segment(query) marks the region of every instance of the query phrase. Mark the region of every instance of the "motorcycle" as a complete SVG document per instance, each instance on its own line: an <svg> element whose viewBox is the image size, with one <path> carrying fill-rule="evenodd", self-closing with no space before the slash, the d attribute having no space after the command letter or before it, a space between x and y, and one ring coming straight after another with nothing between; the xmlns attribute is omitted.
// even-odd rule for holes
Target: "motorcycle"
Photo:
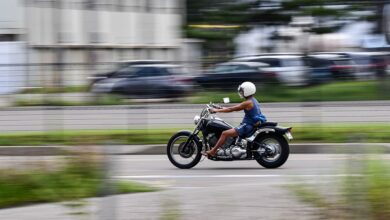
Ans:
<svg viewBox="0 0 390 220"><path fill-rule="evenodd" d="M231 137L226 140L222 147L219 148L215 156L208 158L215 161L255 160L261 165L266 168L277 168L281 166L287 161L289 154L289 143L293 138L291 133L292 127L285 128L279 127L277 122L265 122L256 127L250 134L245 137ZM233 127L210 111L211 108L223 108L219 105L210 103L201 111L200 115L196 115L194 118L195 129L191 132L186 130L178 132L171 137L167 145L167 155L171 163L175 166L182 169L188 169L193 167L199 163L202 156L201 152L211 149L217 142L222 132Z"/></svg>

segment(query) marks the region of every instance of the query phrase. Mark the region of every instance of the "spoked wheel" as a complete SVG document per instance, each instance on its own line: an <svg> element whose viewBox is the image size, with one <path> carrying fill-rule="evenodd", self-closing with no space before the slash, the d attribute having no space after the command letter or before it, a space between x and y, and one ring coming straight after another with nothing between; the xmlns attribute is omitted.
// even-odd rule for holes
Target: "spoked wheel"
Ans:
<svg viewBox="0 0 390 220"><path fill-rule="evenodd" d="M255 141L257 148L256 157L256 161L262 166L266 168L276 168L281 166L287 161L289 154L289 146L287 141L283 138L279 136L273 135L264 135Z"/></svg>
<svg viewBox="0 0 390 220"><path fill-rule="evenodd" d="M194 167L200 161L201 157L201 151L202 145L195 139L191 140L186 146L186 143L191 134L190 132L180 132L171 137L168 143L167 148L167 153L168 157L172 164L179 168L184 169L188 169Z"/></svg>

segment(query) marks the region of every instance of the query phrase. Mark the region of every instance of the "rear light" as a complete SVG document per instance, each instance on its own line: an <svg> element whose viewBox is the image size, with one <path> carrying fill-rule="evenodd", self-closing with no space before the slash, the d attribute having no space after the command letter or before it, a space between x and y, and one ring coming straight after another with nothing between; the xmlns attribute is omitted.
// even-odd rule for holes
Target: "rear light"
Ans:
<svg viewBox="0 0 390 220"><path fill-rule="evenodd" d="M283 135L289 140L292 140L293 138L291 131L292 131L292 127L288 127L290 128L287 128L287 132Z"/></svg>
<svg viewBox="0 0 390 220"><path fill-rule="evenodd" d="M275 72L266 72L265 75L267 77L276 77L277 75L277 73Z"/></svg>
<svg viewBox="0 0 390 220"><path fill-rule="evenodd" d="M331 67L332 69L337 70L352 69L353 67L354 66L346 65L335 65Z"/></svg>
<svg viewBox="0 0 390 220"><path fill-rule="evenodd" d="M193 79L190 77L173 77L172 80L173 82L182 83L189 84L191 83Z"/></svg>
<svg viewBox="0 0 390 220"><path fill-rule="evenodd" d="M383 68L387 66L388 64L385 62L381 63L370 64L369 67L372 68Z"/></svg>

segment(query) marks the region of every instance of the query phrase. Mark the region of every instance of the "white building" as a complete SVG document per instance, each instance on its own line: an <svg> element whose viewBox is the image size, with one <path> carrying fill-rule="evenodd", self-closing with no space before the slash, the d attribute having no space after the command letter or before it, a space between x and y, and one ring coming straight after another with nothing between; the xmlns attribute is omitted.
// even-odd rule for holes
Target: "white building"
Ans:
<svg viewBox="0 0 390 220"><path fill-rule="evenodd" d="M68 85L84 85L86 76L108 68L108 65L95 65L99 63L134 59L138 60L145 59L153 59L173 61L185 61L182 57L191 57L183 53L182 48L187 48L192 41L182 41L181 29L184 19L185 1L179 0L0 0L0 41L25 41L28 49L27 62L35 64L40 63L53 63L62 62L75 65L64 65L59 69L55 66L34 66L29 68L29 86L40 85L44 82L50 83L55 82L56 76L61 76L61 81ZM94 66L81 65L90 63ZM62 74L57 74L60 69Z"/></svg>

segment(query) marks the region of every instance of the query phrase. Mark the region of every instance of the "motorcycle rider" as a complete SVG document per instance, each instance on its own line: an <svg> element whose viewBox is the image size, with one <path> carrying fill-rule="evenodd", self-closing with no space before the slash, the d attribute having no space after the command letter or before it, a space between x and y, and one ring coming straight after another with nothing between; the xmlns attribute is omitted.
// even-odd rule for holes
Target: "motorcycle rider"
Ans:
<svg viewBox="0 0 390 220"><path fill-rule="evenodd" d="M213 108L209 110L213 113L221 112L225 113L244 110L245 114L241 124L237 127L227 130L223 131L218 141L214 147L210 150L202 154L208 157L214 157L217 151L224 143L227 138L236 136L245 137L251 133L255 127L260 125L262 123L266 122L266 116L261 112L259 103L253 96L256 92L256 86L251 82L245 82L238 86L238 93L241 98L245 98L246 100L237 105L230 107L224 107L220 109Z"/></svg>

